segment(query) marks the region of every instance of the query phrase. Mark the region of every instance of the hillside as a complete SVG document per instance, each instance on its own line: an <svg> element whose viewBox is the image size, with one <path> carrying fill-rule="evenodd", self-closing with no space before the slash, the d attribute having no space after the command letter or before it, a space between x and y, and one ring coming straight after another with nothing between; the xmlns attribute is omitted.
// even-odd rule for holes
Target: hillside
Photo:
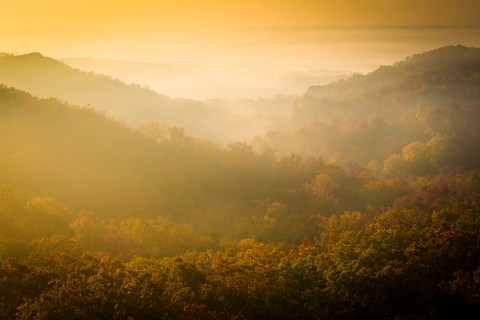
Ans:
<svg viewBox="0 0 480 320"><path fill-rule="evenodd" d="M318 159L295 157L277 159L270 153L255 154L247 144L233 142L226 151L208 143L198 141L186 135L183 130L157 125L144 126L136 132L90 109L67 104L54 99L41 99L13 88L0 87L0 185L4 211L14 210L13 218L14 229L20 228L29 219L21 209L40 198L40 206L59 208L61 220L67 219L71 223L85 216L91 216L97 223L111 225L105 228L122 228L113 222L131 224L136 219L153 219L165 233L164 221L172 220L174 231L183 226L188 237L193 232L207 232L216 235L216 241L220 241L220 234L235 238L255 234L266 239L283 239L294 242L305 240L311 235L308 231L309 217L318 208L329 211L365 205L348 199L357 199L359 190L352 193L344 189L349 182L361 182L355 173L328 166ZM315 179L320 170L330 173L343 181L338 194L341 204L336 200L323 203L323 198L316 199L313 191L305 185ZM70 235L73 225L65 227L65 221L60 230L38 231L43 236L67 231L64 236ZM169 252L177 252L196 247L196 240L189 244L173 245ZM23 249L32 240L30 236L20 242ZM297 227L285 230L292 219L297 221ZM10 196L13 203L26 201L23 206L8 205ZM268 215L273 215L272 220L264 225L262 221ZM7 244L8 252L17 252L18 248ZM164 251L152 250L157 255L166 255ZM39 224L44 227L45 220Z"/></svg>
<svg viewBox="0 0 480 320"><path fill-rule="evenodd" d="M238 212L252 206L252 201L279 201L298 209L310 206L303 200L309 192L305 186L312 181L320 167L331 170L319 160L315 160L316 165L304 172L294 166L303 166L302 162L292 164L296 156L290 154L321 156L333 165L363 165L376 174L393 177L433 174L456 168L479 169L480 157L477 147L480 142L480 66L479 49L457 46L442 48L414 56L389 67L385 67L365 76L358 76L326 86L310 88L300 100L290 123L284 123L283 130L257 137L251 144L233 143L225 151L207 142L200 142L185 134L183 130L163 124L148 124L135 131L111 120L88 108L81 108L51 99L38 99L22 91L1 87L1 138L3 151L0 171L3 184L29 196L43 194L58 197L77 210L84 209L107 215L129 214L154 215L160 212L190 217L197 211L211 210L212 214L224 206L232 206L229 210ZM82 87L98 93L96 86L103 83L121 96L123 92L149 93L153 98L166 99L153 92L100 76L81 72L52 59L36 54L22 56L3 56L3 69L13 78L19 60L26 59L29 72L53 77L42 83L32 80L32 87L58 85L65 79L54 77L60 73L69 74L69 78L85 81ZM281 110L288 110L288 104L295 103L290 97L280 97L276 99L244 101L244 109L280 106ZM355 192L338 192L352 201L334 204L327 210L344 209L364 209L362 200L353 200ZM235 102L210 101L217 109L242 108L241 101ZM88 90L77 94L89 99ZM342 179L339 175L329 172L328 176ZM24 70L21 82L29 79ZM277 126L285 121L278 117ZM267 110L261 117L268 118ZM129 112L136 112L125 105Z"/></svg>
<svg viewBox="0 0 480 320"><path fill-rule="evenodd" d="M443 139L449 147L449 154L470 150L468 154L464 153L449 164L478 166L479 155L474 151L479 142L480 130L479 119L480 97L480 49L460 46L449 46L412 56L391 66L385 66L367 75L358 75L323 86L309 88L297 104L291 123L293 130L272 132L254 142L259 149L268 146L281 153L291 153L312 154L336 161L366 163L372 160L382 163L393 154L402 155L403 149L411 143L426 143L432 139Z"/></svg>
<svg viewBox="0 0 480 320"><path fill-rule="evenodd" d="M448 46L411 56L390 66L383 66L368 75L358 75L326 86L310 87L306 92L296 115L301 118L310 117L310 121L315 122L326 116L335 117L361 118L380 117L387 119L397 119L403 117L413 120L417 112L423 111L430 106L442 108L450 104L467 104L478 101L480 94L479 84L480 66L480 48L470 48L462 46Z"/></svg>
<svg viewBox="0 0 480 320"><path fill-rule="evenodd" d="M404 175L392 178L355 165L342 167L324 164L321 160L296 156L276 159L270 154L255 155L247 144L232 144L228 152L197 142L177 129L150 126L137 133L89 109L80 108L51 99L39 99L16 89L0 87L0 278L0 311L4 319L69 318L74 311L77 319L108 318L162 318L247 319L270 318L295 319L396 318L413 319L476 318L479 309L478 292L480 224L480 176L477 172L451 168L431 175Z"/></svg>
<svg viewBox="0 0 480 320"><path fill-rule="evenodd" d="M244 141L257 135L284 126L293 109L293 97L289 96L272 98L215 100L204 102L187 99L171 98L136 84L128 84L112 77L94 72L85 72L74 68L60 61L44 56L39 53L31 53L23 55L0 54L0 83L20 89L43 98L53 97L79 106L89 106L98 111L105 112L106 116L134 127L153 122L185 129L188 134L200 139L205 139L224 146L236 141ZM150 77L154 77L155 70L149 70Z"/></svg>
<svg viewBox="0 0 480 320"><path fill-rule="evenodd" d="M12 88L0 87L0 183L28 195L46 195L58 197L77 209L93 210L99 215L124 215L136 212L145 215L163 212L188 214L193 210L198 210L206 205L220 201L228 201L257 193L261 189L270 194L271 181L252 185L250 192L241 187L243 180L250 182L271 175L263 164L248 173L241 168L249 161L262 161L254 159L235 159L226 151L222 151L210 144L197 142L188 136L180 129L157 126L144 127L145 136L107 118L88 108L80 108L51 99L40 99ZM268 187L261 185L267 183Z"/></svg>
<svg viewBox="0 0 480 320"><path fill-rule="evenodd" d="M346 173L335 173L319 159L308 169L300 169L304 160L295 163L296 156L290 154L322 156L334 166L356 163L365 166L373 173L391 177L399 177L438 173L455 168L479 169L480 153L476 148L480 142L480 76L479 49L457 46L442 48L414 56L389 67L385 67L365 76L358 76L326 86L310 88L298 103L292 120L282 126L282 117L274 121L283 129L255 139L252 144L232 143L225 151L207 142L200 142L185 134L183 130L163 124L148 124L135 131L113 121L89 108L81 108L51 99L40 99L21 91L5 87L1 88L0 126L2 146L0 173L2 184L29 196L42 194L57 197L77 210L86 209L101 215L154 215L161 212L173 216L192 217L196 212L226 210L236 214L251 207L254 201L279 201L300 211L310 206L305 200L311 190L307 187L321 168L328 171L328 176L341 180ZM40 88L62 83L62 78L54 78L60 73L69 74L69 78L85 81L82 87L98 93L96 86L102 83L116 92L148 93L155 99L166 99L153 92L100 76L81 72L52 59L36 54L22 56L2 56L3 70L10 70L6 74L13 78L19 60L24 59L32 75L31 86ZM290 97L280 97L273 99L231 102L211 101L215 108L226 110L230 108L244 109L280 106L280 110L288 110L288 105L295 103ZM320 205L324 210L364 209L364 201L357 199L356 193L340 189L336 196L350 200ZM40 74L53 78L41 83L33 79ZM88 91L75 93L89 99ZM29 79L23 70L22 81ZM261 117L268 118L270 113L266 111ZM129 113L135 111L125 104Z"/></svg>
<svg viewBox="0 0 480 320"><path fill-rule="evenodd" d="M188 132L200 138L210 139L214 138L210 129L216 123L229 123L234 121L229 114L213 108L203 103L185 99L172 99L147 88L134 84L128 84L105 75L82 71L71 67L60 61L44 56L39 53L32 53L23 55L0 54L0 83L23 90L40 97L45 98L53 97L79 106L89 106L98 111L102 111L109 117L130 125L138 125L148 122L166 123L170 126L188 128Z"/></svg>
<svg viewBox="0 0 480 320"><path fill-rule="evenodd" d="M4 319L152 319L156 318L187 319L477 319L480 311L480 184L478 70L475 58L462 60L462 52L479 52L464 47L449 47L419 55L365 76L359 76L324 87L310 89L299 102L294 116L281 132L273 132L254 141L262 145L267 139L280 149L332 155L329 160L297 154L282 155L267 148L255 153L254 146L239 141L222 148L187 135L183 129L152 122L134 129L113 120L91 108L78 106L52 98L40 98L12 87L0 86L0 313ZM251 107L290 104L281 96L274 100L244 100ZM212 101L218 108L241 108L238 102ZM54 67L69 68L47 59Z"/></svg>
<svg viewBox="0 0 480 320"><path fill-rule="evenodd" d="M313 86L308 89L304 96L319 99L332 99L345 100L357 98L360 96L383 90L392 89L399 86L405 86L410 81L413 88L417 81L426 81L431 84L439 84L443 82L462 79L466 80L461 84L466 84L470 76L479 72L480 64L480 48L474 48L458 45L443 47L426 52L413 55L390 66L383 66L376 70L366 75L358 75L323 86Z"/></svg>

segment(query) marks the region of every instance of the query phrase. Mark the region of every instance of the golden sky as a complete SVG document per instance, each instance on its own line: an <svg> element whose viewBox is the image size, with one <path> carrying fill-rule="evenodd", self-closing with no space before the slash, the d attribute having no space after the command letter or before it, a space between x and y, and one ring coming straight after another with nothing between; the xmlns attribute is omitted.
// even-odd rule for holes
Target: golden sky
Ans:
<svg viewBox="0 0 480 320"><path fill-rule="evenodd" d="M291 72L305 73L308 79L312 70L338 70L368 72L383 64L390 64L412 54L451 44L461 44L480 47L480 0L91 0L0 0L0 52L23 54L35 51L55 58L88 57L103 59L150 61L193 66L196 78L178 79L178 87L183 90L191 82L190 93L201 84L209 85L216 94L220 85L224 86L223 91L245 96L247 91L253 95L267 93L255 90L273 82ZM169 78L167 82L158 85L160 91L176 80ZM248 84L249 90L237 89ZM210 96L208 92L197 96ZM276 87L271 91L282 91Z"/></svg>
<svg viewBox="0 0 480 320"><path fill-rule="evenodd" d="M235 0L68 0L0 0L1 5L0 16L0 29L30 29L83 30L83 32L123 32L127 31L136 32L174 30L194 31L200 29L245 28L280 26L286 27L293 26L331 25L340 26L385 25L478 25L480 21L480 0Z"/></svg>

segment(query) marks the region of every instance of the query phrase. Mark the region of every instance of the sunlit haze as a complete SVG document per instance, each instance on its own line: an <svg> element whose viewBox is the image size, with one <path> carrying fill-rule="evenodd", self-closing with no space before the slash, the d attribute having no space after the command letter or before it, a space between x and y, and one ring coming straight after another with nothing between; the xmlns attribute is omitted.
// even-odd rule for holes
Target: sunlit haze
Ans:
<svg viewBox="0 0 480 320"><path fill-rule="evenodd" d="M480 2L468 0L439 0L352 1L346 0L246 1L184 0L96 1L23 0L19 1L2 1L0 15L0 51L11 53L39 52L62 60L78 68L107 74L126 81L140 83L166 95L199 99L216 98L269 96L277 94L302 94L310 85L327 83L353 72L368 72L383 64L391 64L414 52L419 52L450 44L479 45L480 41Z"/></svg>
<svg viewBox="0 0 480 320"><path fill-rule="evenodd" d="M392 319L413 320L480 319L480 0L0 0L0 320L179 319L245 320Z"/></svg>

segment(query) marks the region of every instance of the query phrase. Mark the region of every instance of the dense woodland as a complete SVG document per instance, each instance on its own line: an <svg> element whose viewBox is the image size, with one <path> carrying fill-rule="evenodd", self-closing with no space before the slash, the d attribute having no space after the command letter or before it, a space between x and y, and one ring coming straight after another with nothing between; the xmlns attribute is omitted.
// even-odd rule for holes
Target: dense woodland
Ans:
<svg viewBox="0 0 480 320"><path fill-rule="evenodd" d="M0 54L0 83L23 90L42 98L52 97L81 106L93 106L97 111L105 112L108 117L131 126L140 126L147 122L156 122L169 127L174 126L184 128L189 134L201 139L206 139L225 146L234 141L247 139L266 130L275 130L283 126L288 118L287 113L293 109L292 97L220 100L213 100L206 102L195 101L190 99L173 99L135 83L128 84L108 76L83 71L73 68L62 62L36 53L22 55Z"/></svg>
<svg viewBox="0 0 480 320"><path fill-rule="evenodd" d="M480 55L480 49L451 46L416 55L366 75L358 75L324 86L309 88L301 98L283 97L245 102L246 108L256 107L273 110L276 102L284 112L292 102L290 117L275 119L276 129L242 141L233 141L225 147L189 134L189 129L164 121L147 122L131 127L113 120L109 111L99 112L96 106L79 106L54 91L60 81L67 87L70 81L44 77L44 86L52 91L40 98L10 86L0 86L0 313L4 319L447 319L477 319L480 314ZM37 78L48 63L68 69L64 64L36 55L0 57L0 77L15 74L16 59L38 59ZM241 105L241 101L232 102L210 101L209 110L219 110L219 105ZM118 81L92 74L76 73L125 86ZM76 94L83 94L81 82L73 82L78 86Z"/></svg>

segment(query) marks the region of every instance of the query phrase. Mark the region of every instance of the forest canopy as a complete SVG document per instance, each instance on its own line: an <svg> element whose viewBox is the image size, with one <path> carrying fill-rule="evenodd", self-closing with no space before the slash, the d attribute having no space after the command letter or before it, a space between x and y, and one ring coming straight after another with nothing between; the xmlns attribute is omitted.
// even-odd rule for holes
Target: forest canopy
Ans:
<svg viewBox="0 0 480 320"><path fill-rule="evenodd" d="M480 307L480 49L452 45L415 55L366 75L355 75L328 85L310 87L302 97L244 100L245 108L263 108L264 117L274 112L277 103L284 112L261 134L219 145L195 135L165 115L164 110L186 103L176 115L218 111L220 105L242 106L242 101L178 101L107 77L84 73L40 54L0 56L0 105L0 313L6 319L148 319L328 319L377 318L422 319L478 318ZM126 97L152 98L143 119L129 127L108 110L137 112ZM111 85L123 95L99 97L103 87ZM83 93L96 103L88 106L70 97ZM199 121L197 130L211 131L210 123Z"/></svg>

